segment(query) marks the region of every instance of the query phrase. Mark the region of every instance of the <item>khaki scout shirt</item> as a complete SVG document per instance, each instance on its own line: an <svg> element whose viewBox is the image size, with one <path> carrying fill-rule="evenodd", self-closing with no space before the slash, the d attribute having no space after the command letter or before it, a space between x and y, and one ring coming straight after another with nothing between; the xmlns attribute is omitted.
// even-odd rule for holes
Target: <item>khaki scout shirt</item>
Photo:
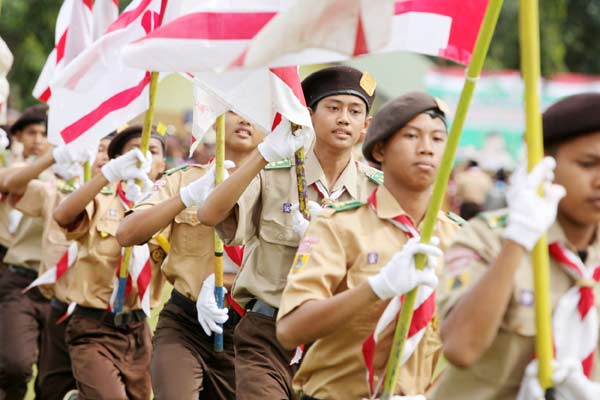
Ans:
<svg viewBox="0 0 600 400"><path fill-rule="evenodd" d="M489 175L479 168L470 168L456 175L455 181L457 188L457 195L459 199L465 202L472 202L476 204L483 205L485 201L487 194L493 187L493 181Z"/></svg>
<svg viewBox="0 0 600 400"><path fill-rule="evenodd" d="M298 203L295 167L288 159L265 167L248 187L238 202L236 208L229 218L216 227L226 245L245 245L242 267L232 289L233 296L242 306L255 297L277 309L300 238L293 228L292 205ZM356 162L352 158L340 176L331 192L345 187L344 193L339 197L338 201L365 200L382 179L382 175L380 171ZM308 151L305 161L308 199L320 203L321 199L313 184L318 180L328 187L322 168L313 152Z"/></svg>
<svg viewBox="0 0 600 400"><path fill-rule="evenodd" d="M472 367L465 369L460 369L450 365L433 391L433 395L427 398L438 400L470 399L487 400L512 400L516 398L525 369L534 354L535 318L534 314L533 275L529 257L519 265L514 278L513 292L496 337L490 346ZM446 314L456 303L481 277L498 256L502 246L502 235L506 222L506 209L495 212L484 213L473 219L459 231L455 241L445 255L446 263L444 274L440 280L440 293L438 297L441 315ZM576 283L550 256L550 293L552 308L556 305L561 296ZM574 251L573 246L569 245L559 224L555 223L550 229L547 236L548 243L559 241ZM600 239L597 235L595 240L588 248L587 260L596 264L600 263ZM600 356L596 351L592 376L593 380L600 381ZM596 308L600 308L600 290L597 284L594 289Z"/></svg>
<svg viewBox="0 0 600 400"><path fill-rule="evenodd" d="M0 194L0 245L8 249L12 245L13 238L8 229L9 224L8 215L12 208L9 203L7 194Z"/></svg>
<svg viewBox="0 0 600 400"><path fill-rule="evenodd" d="M121 255L121 247L118 243L115 236L120 222L123 218L126 210L116 192L116 184L105 188L89 203L76 222L66 229L66 239L71 240L77 240L79 244L78 256L75 267L75 275L68 291L69 297L79 305L89 307L106 310L109 304ZM161 296L160 290L154 282L162 279L159 266L153 260L152 265L151 299L150 303L152 307L160 304ZM136 281L125 301L123 311L141 309Z"/></svg>
<svg viewBox="0 0 600 400"><path fill-rule="evenodd" d="M4 263L27 268L38 272L41 264L42 255L41 246L42 248L43 220L37 217L23 216L20 221L16 231L13 237L13 241L4 259ZM52 173L47 170L40 174L39 179L46 182L54 182L56 179ZM23 166L18 164L13 167Z"/></svg>
<svg viewBox="0 0 600 400"><path fill-rule="evenodd" d="M336 212L328 209L311 224L301 243L282 296L278 319L293 311L297 307L310 300L323 300L358 286L374 275L401 249L408 239L406 234L388 220L405 212L385 186L381 186L376 193L377 210L367 203L352 210ZM362 354L362 344L374 330L379 319L389 301L380 300L365 308L360 310L328 336L318 339L310 346L293 381L294 388L319 399L358 399L369 395L365 365ZM424 393L429 386L441 351L441 343L433 323L429 324L423 337L414 353L401 368L397 393L411 395ZM391 324L383 333L376 348L375 365L375 385L383 374L393 335L395 324ZM440 238L442 250L449 244L458 226L441 212L436 227L435 235ZM436 266L441 270L441 258Z"/></svg>
<svg viewBox="0 0 600 400"><path fill-rule="evenodd" d="M174 287L178 291L192 301L196 301L203 282L207 276L214 272L214 238L215 232L213 228L200 223L197 216L198 207L190 207L179 213L171 223L161 232L168 240L170 244L170 251L166 261L162 266L162 270L167 279ZM180 188L198 179L206 173L211 165L193 165L168 175L155 183L156 190L150 198L141 202L134 210L146 209L171 198L179 194Z"/></svg>
<svg viewBox="0 0 600 400"><path fill-rule="evenodd" d="M58 180L54 182L44 182L36 179L29 182L25 192L18 200L15 205L15 208L30 217L41 218L43 228L41 248L42 261L40 266L39 273L42 274L55 265L65 253L68 249L69 243L65 237L64 232L55 221L52 214L55 208L65 196L65 194L71 192L73 188L68 188L64 182ZM59 299L64 302L71 302L66 296L66 292L72 275L72 269L69 269L53 286L48 285L40 286L40 289L44 295L50 297L54 294ZM57 185L61 187L61 191L57 187Z"/></svg>

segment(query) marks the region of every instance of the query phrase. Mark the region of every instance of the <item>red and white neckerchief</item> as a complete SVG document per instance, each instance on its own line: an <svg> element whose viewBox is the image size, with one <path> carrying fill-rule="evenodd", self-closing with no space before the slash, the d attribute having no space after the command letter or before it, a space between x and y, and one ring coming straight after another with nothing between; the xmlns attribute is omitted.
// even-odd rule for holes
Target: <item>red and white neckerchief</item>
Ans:
<svg viewBox="0 0 600 400"><path fill-rule="evenodd" d="M313 187L319 194L321 198L321 205L325 206L326 204L331 203L337 201L346 190L344 186L334 191L330 194L328 190L323 183L319 179L313 183Z"/></svg>
<svg viewBox="0 0 600 400"><path fill-rule="evenodd" d="M401 360L401 364L407 361L416 349L425 332L426 328L432 320L435 312L435 291L431 288L427 286L419 286L413 315L407 338ZM374 386L374 359L376 346L380 335L388 325L398 318L404 298L404 296L395 296L390 302L384 311L379 320L374 331L363 343L362 349L363 357L367 370L367 380L371 398L375 398L384 379L381 379L376 389ZM418 231L408 216L404 215L400 215L389 220L392 224L402 230L409 238L418 237L420 236ZM376 197L377 188L375 189L367 200L375 211L377 210Z"/></svg>
<svg viewBox="0 0 600 400"><path fill-rule="evenodd" d="M129 261L127 281L125 291L125 297L128 297L135 281L138 291L138 296L140 300L142 309L147 316L150 316L150 284L152 276L151 260L148 245L132 246L132 253ZM113 312L117 298L120 271L124 261L125 248L122 248L121 255L115 277L113 288L108 307L108 311Z"/></svg>
<svg viewBox="0 0 600 400"><path fill-rule="evenodd" d="M129 200L126 195L122 185L122 184L121 180L117 185L117 194L120 201L126 211L128 211L132 208L134 204L133 201Z"/></svg>
<svg viewBox="0 0 600 400"><path fill-rule="evenodd" d="M549 244L549 253L564 269L566 273L576 280L576 285L569 289L566 293L562 295L553 312L553 333L557 361L575 358L581 362L584 374L589 378L593 367L594 354L598 341L599 319L598 312L595 306L594 286L600 281L600 265L586 266L578 256L558 242Z"/></svg>
<svg viewBox="0 0 600 400"><path fill-rule="evenodd" d="M244 246L224 246L224 258L228 258L238 269L241 267L243 258ZM240 305L235 300L232 295L228 291L225 296L227 301L229 305L240 317L245 315L245 309Z"/></svg>
<svg viewBox="0 0 600 400"><path fill-rule="evenodd" d="M78 246L76 242L72 242L56 264L47 270L22 291L24 293L37 286L51 284L57 282L67 271L67 270L73 266L77 258L78 250Z"/></svg>

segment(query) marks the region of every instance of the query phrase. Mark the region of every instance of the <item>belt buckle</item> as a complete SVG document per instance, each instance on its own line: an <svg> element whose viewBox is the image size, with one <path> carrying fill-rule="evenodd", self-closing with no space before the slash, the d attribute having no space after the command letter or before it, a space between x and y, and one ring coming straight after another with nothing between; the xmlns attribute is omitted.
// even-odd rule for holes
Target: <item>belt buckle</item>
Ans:
<svg viewBox="0 0 600 400"><path fill-rule="evenodd" d="M115 314L113 318L113 322L115 326L120 326L128 324L129 319L130 315L128 313L122 312L121 313Z"/></svg>

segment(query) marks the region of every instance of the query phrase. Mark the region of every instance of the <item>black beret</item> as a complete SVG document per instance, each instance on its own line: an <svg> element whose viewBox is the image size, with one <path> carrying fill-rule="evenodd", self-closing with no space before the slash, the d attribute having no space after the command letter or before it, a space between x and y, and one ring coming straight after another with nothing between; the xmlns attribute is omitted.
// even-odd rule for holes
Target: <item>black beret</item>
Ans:
<svg viewBox="0 0 600 400"><path fill-rule="evenodd" d="M40 124L47 125L48 106L43 104L32 106L26 109L21 115L13 124L10 129L10 133L13 134L23 129L27 126L33 124Z"/></svg>
<svg viewBox="0 0 600 400"><path fill-rule="evenodd" d="M367 72L362 72L354 68L346 66L335 66L322 69L311 74L302 81L302 88L307 106L314 109L317 102L326 97L336 95L345 94L357 96L363 100L369 110L373 102L375 96L376 80Z"/></svg>
<svg viewBox="0 0 600 400"><path fill-rule="evenodd" d="M577 137L586 134L594 132L600 132L600 93L582 93L567 97L551 105L543 114L543 137L545 146L554 145Z"/></svg>
<svg viewBox="0 0 600 400"><path fill-rule="evenodd" d="M388 102L377 112L369 126L362 149L364 157L371 162L378 163L372 156L372 151L376 143L385 141L405 125L417 115L429 110L434 110L445 117L448 112L447 105L442 101L424 92L410 92Z"/></svg>
<svg viewBox="0 0 600 400"><path fill-rule="evenodd" d="M131 139L141 137L143 129L142 125L133 125L124 129L117 133L111 141L108 147L107 152L110 159L113 159L119 156L127 142ZM161 144L164 154L167 148L166 147L165 140L163 136L159 135L153 127L152 129L151 138L157 139Z"/></svg>

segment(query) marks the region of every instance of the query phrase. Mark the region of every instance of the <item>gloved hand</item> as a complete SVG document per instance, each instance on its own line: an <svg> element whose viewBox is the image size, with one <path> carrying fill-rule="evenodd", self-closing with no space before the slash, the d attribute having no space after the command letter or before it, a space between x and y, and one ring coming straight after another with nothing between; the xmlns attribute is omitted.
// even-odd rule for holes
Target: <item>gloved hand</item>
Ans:
<svg viewBox="0 0 600 400"><path fill-rule="evenodd" d="M132 179L133 180L138 179L142 181L145 186L153 186L147 174L150 172L152 160L150 153L148 152L146 157L144 157L140 149L135 148L124 154L110 161L102 167L101 172L109 182L113 182ZM137 165L141 162L141 166Z"/></svg>
<svg viewBox="0 0 600 400"><path fill-rule="evenodd" d="M309 221L305 219L299 209L299 204L297 203L292 206L291 210L293 217L293 229L299 236L304 237L305 232L309 225ZM313 201L309 201L308 204L311 216L311 220L317 217L322 211L322 207L317 203Z"/></svg>
<svg viewBox="0 0 600 400"><path fill-rule="evenodd" d="M215 187L215 171L216 173L215 165L212 165L207 173L195 181L183 187L180 191L180 198L186 207L201 206ZM224 180L228 178L229 175L227 170L235 167L235 163L229 160L224 160Z"/></svg>
<svg viewBox="0 0 600 400"><path fill-rule="evenodd" d="M51 166L52 172L67 181L73 178L83 177L83 167L78 163L56 163Z"/></svg>
<svg viewBox="0 0 600 400"><path fill-rule="evenodd" d="M539 239L555 221L559 202L566 193L564 187L552 183L556 161L551 157L546 157L527 175L524 166L518 168L513 175L511 183L507 191L507 199L509 212L508 217L508 225L504 233L504 237L517 243L530 252ZM540 196L537 189L542 184L544 194Z"/></svg>
<svg viewBox="0 0 600 400"><path fill-rule="evenodd" d="M263 142L258 145L258 150L265 160L270 163L293 157L295 152L302 147L309 145L314 133L311 127L303 127L294 133L291 132L291 125L288 120L283 119L273 132L266 136Z"/></svg>
<svg viewBox="0 0 600 400"><path fill-rule="evenodd" d="M91 153L95 154L97 151L97 146L90 146L75 148L70 146L62 145L54 148L52 153L55 163L60 164L65 164L80 163L85 162L90 160L90 155Z"/></svg>
<svg viewBox="0 0 600 400"><path fill-rule="evenodd" d="M146 180L142 181L142 185L140 187L134 179L129 179L125 181L123 188L126 198L136 204L142 200L146 194L150 192L153 188L152 182L150 180Z"/></svg>
<svg viewBox="0 0 600 400"><path fill-rule="evenodd" d="M2 129L0 129L0 152L4 151L9 145L9 141L7 133Z"/></svg>
<svg viewBox="0 0 600 400"><path fill-rule="evenodd" d="M224 331L218 324L224 324L228 319L228 308L218 308L215 297L215 278L214 274L210 274L204 281L196 303L198 318L200 324L206 335L211 336L213 332L220 334ZM226 294L226 290L224 287L224 291Z"/></svg>
<svg viewBox="0 0 600 400"><path fill-rule="evenodd" d="M420 243L418 238L411 238L407 242L378 273L378 274L368 277L368 281L375 294L381 299L387 299L404 294L421 285L426 285L433 288L437 287L438 279L435 272L435 261L432 257L438 257L442 256L442 251L438 248L439 240L434 237L430 244ZM426 267L422 270L416 270L414 258L415 254L424 254L427 258Z"/></svg>

